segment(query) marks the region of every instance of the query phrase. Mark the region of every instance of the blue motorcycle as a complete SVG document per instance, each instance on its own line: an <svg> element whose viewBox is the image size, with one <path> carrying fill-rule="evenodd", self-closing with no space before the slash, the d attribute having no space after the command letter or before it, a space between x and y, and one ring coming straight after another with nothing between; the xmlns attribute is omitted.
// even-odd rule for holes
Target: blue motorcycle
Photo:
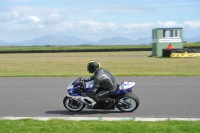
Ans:
<svg viewBox="0 0 200 133"><path fill-rule="evenodd" d="M94 80L90 81L87 82L83 80L84 79L80 77L72 82L68 87L67 90L67 94L63 100L63 104L65 108L69 110L69 111L76 112L80 111L86 107L88 109L105 109L104 103L100 102L96 102L91 98L87 96L87 92L91 90L94 84ZM109 97L115 99L115 103L111 109L115 110L115 107L119 109L120 111L125 112L131 112L137 109L139 105L139 101L138 97L134 94L133 95L132 90L136 83L128 81L124 81L121 85L118 85L117 90L115 93L107 97Z"/></svg>

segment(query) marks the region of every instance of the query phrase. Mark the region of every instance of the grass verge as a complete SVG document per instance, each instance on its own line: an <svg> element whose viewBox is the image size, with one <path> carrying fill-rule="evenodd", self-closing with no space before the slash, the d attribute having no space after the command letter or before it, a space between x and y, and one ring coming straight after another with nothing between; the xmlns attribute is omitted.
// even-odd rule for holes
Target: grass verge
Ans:
<svg viewBox="0 0 200 133"><path fill-rule="evenodd" d="M142 49L145 48L152 48L152 45L70 45L59 45L49 45L45 46L0 46L0 51L36 51L45 50L49 51L56 50L95 50L100 49L98 50L105 49L128 49L130 50L134 48ZM188 47L198 47L200 46L200 42L196 42L194 43L185 43L184 42L183 47L187 48Z"/></svg>
<svg viewBox="0 0 200 133"><path fill-rule="evenodd" d="M124 121L114 121L110 122L106 121L69 121L59 120L41 121L25 119L23 120L16 120L12 121L8 120L0 120L0 132L5 133L28 133L26 132L33 133L65 133L63 132L72 133L134 133L132 132L139 133L198 133L200 130L200 121L195 121L191 122L185 121L173 121L151 122L146 122Z"/></svg>
<svg viewBox="0 0 200 133"><path fill-rule="evenodd" d="M52 53L18 54L0 54L0 77L55 77L78 76L90 76L86 69L87 63L90 60L98 60L101 62L101 66L108 70L116 76L200 76L200 58L162 58L148 57L151 53L151 51L146 51L140 52L133 51L135 52L90 52L60 53Z"/></svg>
<svg viewBox="0 0 200 133"><path fill-rule="evenodd" d="M104 50L108 49L106 50L113 49L111 50L115 49L113 50L122 49L127 49L140 48L138 49L145 48L151 48L151 46L150 45L146 46L132 45L79 45L75 46L0 46L0 51L38 51L45 50L49 51L64 50L68 51L73 50L79 51L80 50L100 50L104 49Z"/></svg>

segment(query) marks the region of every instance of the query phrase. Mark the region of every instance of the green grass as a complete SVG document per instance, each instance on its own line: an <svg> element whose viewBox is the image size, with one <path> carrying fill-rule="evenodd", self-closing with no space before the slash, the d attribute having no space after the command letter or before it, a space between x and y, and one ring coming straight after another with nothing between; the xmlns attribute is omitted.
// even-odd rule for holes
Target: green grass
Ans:
<svg viewBox="0 0 200 133"><path fill-rule="evenodd" d="M110 122L106 121L68 121L58 120L42 121L30 120L26 119L28 120L16 120L12 121L8 120L0 120L0 133L65 133L63 132L70 133L199 133L200 129L200 121L189 122L185 121L174 121L152 122L146 122L124 121L119 122L115 121Z"/></svg>
<svg viewBox="0 0 200 133"><path fill-rule="evenodd" d="M140 48L152 48L152 46L150 45L143 46L139 45L79 45L75 46L71 45L72 46L0 46L0 51L22 51L39 50L84 50L101 49L123 49ZM186 47L200 46L200 42L195 42L197 43L184 43L183 46Z"/></svg>
<svg viewBox="0 0 200 133"><path fill-rule="evenodd" d="M200 47L200 42L197 42L193 43L186 43L185 42L184 47Z"/></svg>
<svg viewBox="0 0 200 133"><path fill-rule="evenodd" d="M93 59L101 61L101 66L108 70L116 76L200 76L200 58L162 58L148 57L151 53L151 51L143 52L138 52L132 51L134 52L86 52L64 53L49 53L15 54L0 54L0 77L50 77L81 76L88 76L92 75L87 72L86 68L88 61Z"/></svg>
<svg viewBox="0 0 200 133"><path fill-rule="evenodd" d="M146 46L132 45L115 45L117 46L113 45L79 45L77 46L0 46L0 51L20 51L37 50L85 50L92 49L90 50L95 49L120 49L124 48L122 49L138 48L151 48L151 46L150 45Z"/></svg>

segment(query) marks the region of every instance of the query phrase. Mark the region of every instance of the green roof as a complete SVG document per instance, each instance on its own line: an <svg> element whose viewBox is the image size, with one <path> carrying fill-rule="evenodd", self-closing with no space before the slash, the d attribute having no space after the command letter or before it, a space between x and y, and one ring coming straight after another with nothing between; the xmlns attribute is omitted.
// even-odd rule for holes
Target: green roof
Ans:
<svg viewBox="0 0 200 133"><path fill-rule="evenodd" d="M152 30L165 30L178 29L184 29L180 27L175 27L173 28L156 28Z"/></svg>

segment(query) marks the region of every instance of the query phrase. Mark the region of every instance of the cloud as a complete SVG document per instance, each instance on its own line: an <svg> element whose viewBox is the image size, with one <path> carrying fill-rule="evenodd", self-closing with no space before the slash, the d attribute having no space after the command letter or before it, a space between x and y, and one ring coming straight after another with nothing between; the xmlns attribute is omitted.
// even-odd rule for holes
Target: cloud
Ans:
<svg viewBox="0 0 200 133"><path fill-rule="evenodd" d="M152 23L131 23L129 24L123 24L122 27L126 29L133 30L131 29L135 29L146 28L144 29L152 27L154 24Z"/></svg>
<svg viewBox="0 0 200 133"><path fill-rule="evenodd" d="M200 28L200 21L185 21L184 24L184 26L186 26L190 28L191 29L193 29Z"/></svg>
<svg viewBox="0 0 200 133"><path fill-rule="evenodd" d="M46 26L44 30L46 31L44 32L59 34L64 34L72 32L74 29L74 24L69 22L61 22L59 23L52 24L46 25Z"/></svg>
<svg viewBox="0 0 200 133"><path fill-rule="evenodd" d="M19 11L15 10L0 10L0 22L5 22L17 19L21 17L22 15Z"/></svg>
<svg viewBox="0 0 200 133"><path fill-rule="evenodd" d="M116 5L110 6L102 5L104 6L95 7L90 10L91 13L97 13L97 14L101 13L104 14L102 13L106 14L104 13L109 14L122 13L126 14L133 13L137 13L144 12L144 9L146 12L147 8L141 7L132 7L126 6Z"/></svg>
<svg viewBox="0 0 200 133"><path fill-rule="evenodd" d="M173 21L167 21L163 22L161 21L157 21L155 24L155 26L168 27L175 27L181 25Z"/></svg>
<svg viewBox="0 0 200 133"><path fill-rule="evenodd" d="M180 27L181 25L173 21L157 21L157 22L141 23L135 23L123 24L119 27L121 27L121 30L119 30L123 33L130 33L143 32L147 32L152 30L150 29L159 28L166 28L170 27L168 28L175 27Z"/></svg>
<svg viewBox="0 0 200 133"><path fill-rule="evenodd" d="M165 6L164 7L166 6L169 7L175 6L178 7L178 6L182 6L187 5L185 6L191 5L195 5L200 4L200 2L181 2L177 3L173 2L175 3L166 3L160 4L148 5L145 6L161 7Z"/></svg>
<svg viewBox="0 0 200 133"><path fill-rule="evenodd" d="M79 36L87 36L87 39L93 38L90 36L98 36L102 38L106 36L113 36L117 35L132 36L137 37L142 36L151 35L151 30L155 28L170 27L183 27L185 35L186 31L190 31L194 34L199 34L200 26L199 11L199 6L200 2L172 2L174 3L166 2L157 3L155 2L146 2L142 4L141 3L117 1L114 3L110 1L104 0L100 1L82 0L68 0L62 1L48 0L44 0L42 4L40 0L2 0L5 2L1 2L0 11L0 31L0 35L2 38L6 38L9 36L18 39L20 35L24 40L37 37L42 35L55 33L56 34L65 34ZM6 40L12 41L12 39L8 39ZM190 21L195 20L197 21Z"/></svg>
<svg viewBox="0 0 200 133"><path fill-rule="evenodd" d="M100 33L104 32L115 31L119 29L120 27L120 25L113 22L103 23L105 22L100 22L92 20L87 20L83 21L79 21L79 22L75 24L74 28L76 28L75 30L82 32L87 32Z"/></svg>
<svg viewBox="0 0 200 133"><path fill-rule="evenodd" d="M0 34L2 37L6 38L7 35L12 34L18 38L17 36L19 35L24 38L24 40L36 37L41 36L48 34L63 34L74 35L80 37L82 37L96 41L91 37L95 35L98 39L102 39L102 38L115 36L134 37L134 38L141 37L147 37L151 36L151 30L155 28L174 27L183 27L184 31L184 33L190 29L194 30L198 32L200 27L200 21L186 21L182 23L178 23L174 21L159 21L143 23L126 23L128 24L123 23L107 22L103 22L92 20L84 20L75 22L71 22L65 19L61 19L60 13L56 12L51 12L53 13L48 14L46 18L44 16L41 20L41 15L40 17L31 15L30 16L21 18L19 21L11 26L10 25L2 24L0 26L0 30L6 32ZM24 18L24 21L20 21L21 19L23 20ZM17 17L17 13L16 16L13 17Z"/></svg>
<svg viewBox="0 0 200 133"><path fill-rule="evenodd" d="M32 21L32 22L36 22L35 23L40 21L40 18L39 18L35 16L28 16L28 19Z"/></svg>
<svg viewBox="0 0 200 133"><path fill-rule="evenodd" d="M60 23L66 19L67 17L59 15L61 14L61 13L57 11L55 11L48 14L48 15L44 17L44 19L43 23L48 25L51 24L56 24Z"/></svg>

